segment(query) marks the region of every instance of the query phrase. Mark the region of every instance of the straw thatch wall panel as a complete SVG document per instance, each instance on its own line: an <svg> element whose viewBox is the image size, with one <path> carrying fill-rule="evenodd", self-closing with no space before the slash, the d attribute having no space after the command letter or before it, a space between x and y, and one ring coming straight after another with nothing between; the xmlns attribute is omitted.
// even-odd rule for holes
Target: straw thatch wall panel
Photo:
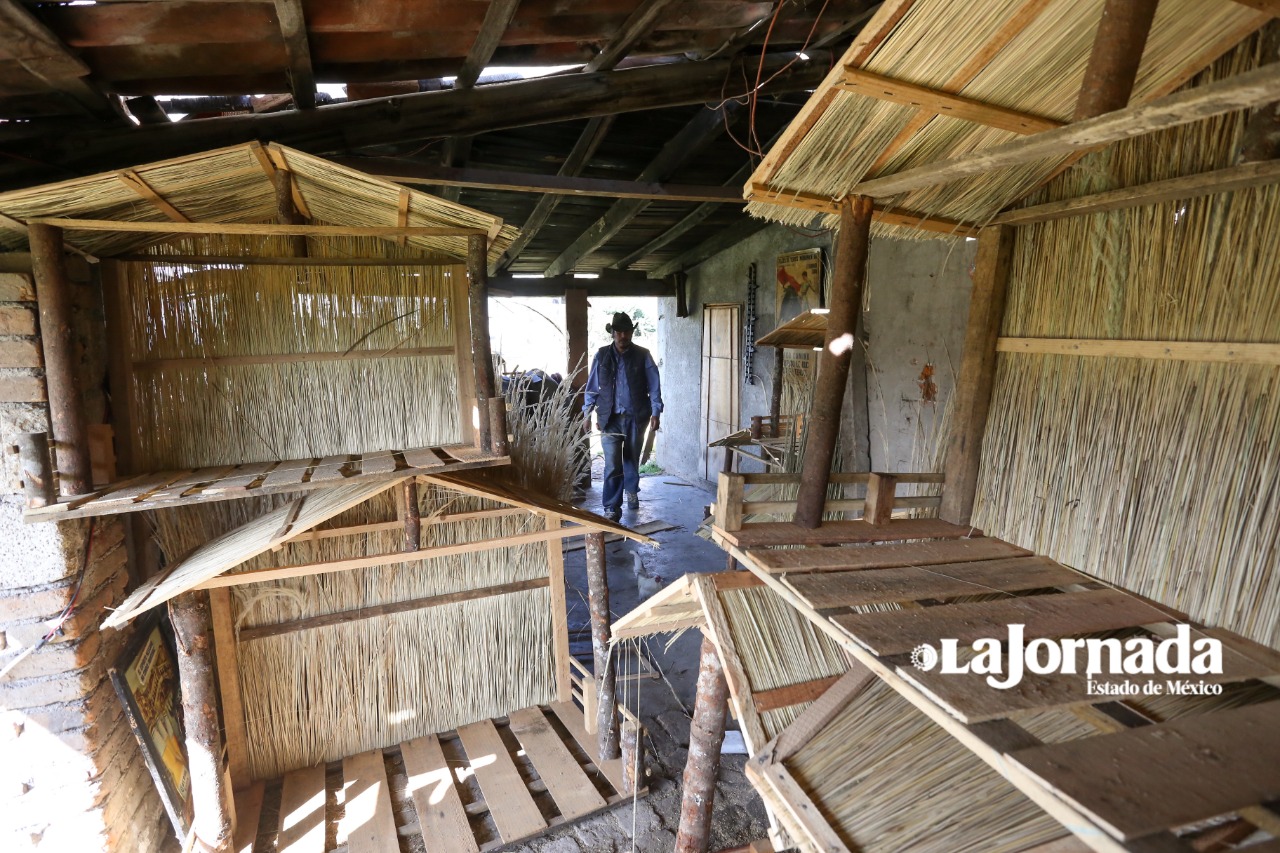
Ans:
<svg viewBox="0 0 1280 853"><path fill-rule="evenodd" d="M1001 353L983 455L975 523L992 533L1274 647L1280 647L1280 372L1276 367ZM1280 188L1272 186L1049 222L1019 229L1003 335L1036 337L1280 343ZM1244 119L1230 116L1136 140L1086 159L1048 187L1038 200L1067 197L1225 166L1232 161ZM1220 66L1246 66L1254 60L1251 43Z"/></svg>
<svg viewBox="0 0 1280 853"><path fill-rule="evenodd" d="M135 361L133 392L134 461L138 470L239 463L454 443L461 440L456 359L453 354L401 356L397 351L454 346L453 316L467 307L453 298L462 269L455 266L276 266L225 264L206 266L128 261L120 265L120 278L130 294L130 344ZM349 352L378 358L243 364L191 361L181 364L147 365L160 360ZM240 255L256 241L216 238L179 243L185 250L241 245Z"/></svg>
<svg viewBox="0 0 1280 853"><path fill-rule="evenodd" d="M547 587L244 641L237 646L250 764L254 778L271 778L292 769L355 754L556 699L551 595ZM300 619L549 576L547 544L536 543L429 560L232 587L236 629L286 624ZM531 513L431 524L439 515L503 508L499 503L437 487L420 489L423 547L506 537L544 529L545 518ZM277 496L156 512L157 537L167 555L177 554L286 500ZM349 536L294 541L237 566L238 571L397 552L404 546L400 531L377 531ZM390 491L327 521L325 529L392 521L396 510Z"/></svg>
<svg viewBox="0 0 1280 853"><path fill-rule="evenodd" d="M914 110L843 91L780 167L770 185L837 199L861 180L959 156L1016 139L1016 134L946 117L934 117L873 174L869 169L915 114ZM1064 122L1071 119L1104 0L1052 0L1040 14L956 94ZM934 88L947 88L948 81L1024 4L1019 0L996 0L980 4L958 4L943 0L915 2L894 31L861 66L878 74ZM1187 67L1211 45L1225 43L1263 19L1240 3L1203 4L1200 0L1165 0L1158 7L1134 89L1134 103L1166 93L1186 75ZM982 222L1047 178L1062 161L1058 157L884 200L913 212L971 222ZM811 223L813 212L753 201L747 208L752 215L793 225ZM875 223L875 234L912 239L936 239L936 234ZM836 227L839 216L823 216L825 227Z"/></svg>

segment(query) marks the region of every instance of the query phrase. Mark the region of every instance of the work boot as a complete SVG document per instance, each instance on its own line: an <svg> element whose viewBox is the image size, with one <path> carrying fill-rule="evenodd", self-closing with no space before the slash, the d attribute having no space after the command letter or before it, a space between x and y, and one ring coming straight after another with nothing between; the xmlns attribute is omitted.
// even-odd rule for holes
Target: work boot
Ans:
<svg viewBox="0 0 1280 853"><path fill-rule="evenodd" d="M622 514L622 510L620 506L619 507L605 508L605 514L608 519L614 522L619 522Z"/></svg>
<svg viewBox="0 0 1280 853"><path fill-rule="evenodd" d="M626 505L628 509L635 510L639 510L639 500L638 493L626 493Z"/></svg>

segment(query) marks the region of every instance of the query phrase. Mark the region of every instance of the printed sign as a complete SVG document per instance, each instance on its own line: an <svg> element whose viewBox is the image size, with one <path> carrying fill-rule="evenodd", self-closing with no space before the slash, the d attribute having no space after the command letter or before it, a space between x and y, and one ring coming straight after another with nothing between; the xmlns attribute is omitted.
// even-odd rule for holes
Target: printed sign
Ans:
<svg viewBox="0 0 1280 853"><path fill-rule="evenodd" d="M775 316L777 326L805 311L822 306L822 249L810 249L777 255L777 294Z"/></svg>

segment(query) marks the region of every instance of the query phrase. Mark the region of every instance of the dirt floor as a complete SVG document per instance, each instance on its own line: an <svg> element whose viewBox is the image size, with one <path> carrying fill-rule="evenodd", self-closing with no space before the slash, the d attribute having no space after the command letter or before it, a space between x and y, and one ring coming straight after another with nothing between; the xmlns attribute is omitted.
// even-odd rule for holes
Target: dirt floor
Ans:
<svg viewBox="0 0 1280 853"><path fill-rule="evenodd" d="M646 757L650 771L648 796L507 850L546 853L655 853L673 850L679 819L682 774L686 760L701 634L690 630L670 643L670 636L656 636L647 645L647 656L661 677L629 680L619 687L648 730ZM615 618L629 612L642 600L632 554L640 555L645 575L656 575L666 584L688 572L721 572L727 563L723 551L694 534L713 493L660 473L642 478L640 510L624 510L622 522L630 527L658 519L676 525L675 529L652 534L661 543L657 549L622 541L607 546L610 605ZM724 755L713 813L712 850L735 847L766 836L768 827L763 805L743 775L744 755ZM565 554L571 653L590 668L591 662L584 554L581 549ZM579 505L600 511L599 474ZM637 670L637 654L626 649L618 670L623 674Z"/></svg>

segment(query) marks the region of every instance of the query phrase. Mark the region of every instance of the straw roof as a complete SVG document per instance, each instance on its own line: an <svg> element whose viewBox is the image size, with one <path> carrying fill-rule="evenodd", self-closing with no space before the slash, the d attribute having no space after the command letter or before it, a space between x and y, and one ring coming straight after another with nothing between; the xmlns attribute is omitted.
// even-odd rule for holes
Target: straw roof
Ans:
<svg viewBox="0 0 1280 853"><path fill-rule="evenodd" d="M995 0L978 4L942 0L888 0L862 32L749 179L745 193L752 216L803 226L821 212L828 227L836 224L832 201L844 198L857 183L987 149L1071 121L1104 0ZM1137 105L1171 93L1271 18L1233 0L1162 0L1157 9L1130 101ZM980 225L1076 159L1057 157L878 200L877 206L900 213ZM954 117L890 99L885 90L909 84L1006 110L1004 117L981 123ZM936 235L879 221L876 232L916 238Z"/></svg>
<svg viewBox="0 0 1280 853"><path fill-rule="evenodd" d="M498 259L519 233L498 217L279 145L249 143L136 167L0 194L0 252L26 250L26 222L41 218L95 219L125 222L272 223L278 218L274 181L276 171L292 172L296 202L314 224L466 228L483 230L489 235L489 260ZM64 236L69 246L86 254L108 256L171 240L165 234L70 230ZM466 257L466 236L409 236L406 243L424 252L458 258Z"/></svg>
<svg viewBox="0 0 1280 853"><path fill-rule="evenodd" d="M809 349L824 346L827 327L827 314L825 310L818 314L811 310L802 313L796 317L781 324L756 342L757 346L773 346L794 349Z"/></svg>

